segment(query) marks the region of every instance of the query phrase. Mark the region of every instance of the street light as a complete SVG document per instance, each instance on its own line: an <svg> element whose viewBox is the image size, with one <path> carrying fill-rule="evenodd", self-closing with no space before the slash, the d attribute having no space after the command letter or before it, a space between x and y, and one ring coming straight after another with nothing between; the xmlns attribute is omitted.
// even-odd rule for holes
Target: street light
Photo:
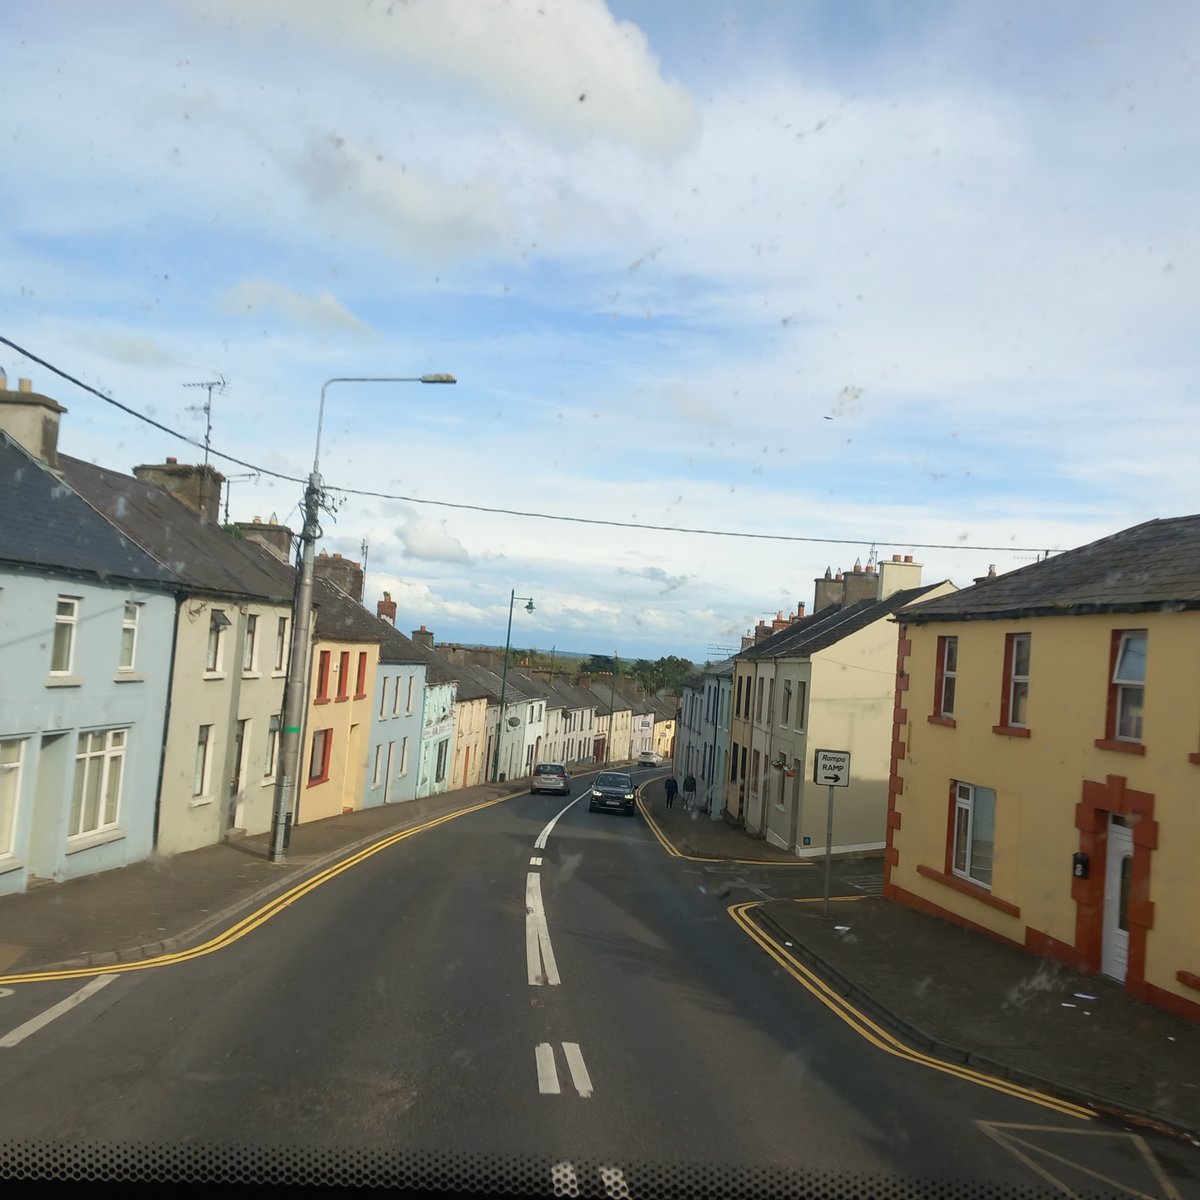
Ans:
<svg viewBox="0 0 1200 1200"><path fill-rule="evenodd" d="M493 759L492 774L492 782L498 782L498 770L501 739L503 734L504 724L506 681L511 641L511 629L514 603L517 598L527 601L524 607L531 614L534 610L534 603L532 597L516 597L514 589L510 596L510 607L502 674L502 685L499 702L496 742Z"/></svg>
<svg viewBox="0 0 1200 1200"><path fill-rule="evenodd" d="M284 862L287 819L292 810L299 765L302 730L305 712L307 662L311 623L315 543L321 533L317 518L323 492L319 466L319 456L326 392L330 384L343 382L364 383L402 382L437 384L455 384L454 375L439 373L412 377L333 377L324 383L321 390L313 468L306 487L304 499L304 522L300 537L302 545L301 567L296 574L292 611L291 646L284 695L284 714L273 812L269 858L271 862Z"/></svg>
<svg viewBox="0 0 1200 1200"><path fill-rule="evenodd" d="M610 717L609 734L605 746L605 765L607 766L610 760L610 752L615 733L615 680L619 667L619 657L614 651L614 664L611 678L610 697Z"/></svg>

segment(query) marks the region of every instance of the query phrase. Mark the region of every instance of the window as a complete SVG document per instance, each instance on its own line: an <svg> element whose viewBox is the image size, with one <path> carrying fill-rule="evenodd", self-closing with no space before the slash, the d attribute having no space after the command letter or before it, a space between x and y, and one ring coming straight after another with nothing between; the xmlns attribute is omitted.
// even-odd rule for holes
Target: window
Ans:
<svg viewBox="0 0 1200 1200"><path fill-rule="evenodd" d="M79 734L76 757L74 789L67 837L77 837L116 827L118 819L127 729L112 729Z"/></svg>
<svg viewBox="0 0 1200 1200"><path fill-rule="evenodd" d="M258 617L254 614L248 614L246 621L246 627L242 668L243 672L252 672L256 670L257 654L257 629Z"/></svg>
<svg viewBox="0 0 1200 1200"><path fill-rule="evenodd" d="M392 709L393 715L399 715L400 711L400 694L401 680L398 675L394 681L393 704Z"/></svg>
<svg viewBox="0 0 1200 1200"><path fill-rule="evenodd" d="M236 725L235 740L234 773L231 783L231 795L237 795L241 790L247 751L250 734L250 719L239 719Z"/></svg>
<svg viewBox="0 0 1200 1200"><path fill-rule="evenodd" d="M0 740L0 859L12 854L16 809L20 793L21 770L23 755L24 739Z"/></svg>
<svg viewBox="0 0 1200 1200"><path fill-rule="evenodd" d="M198 797L207 795L211 762L211 747L212 725L201 725L199 729L194 769L193 790L193 795Z"/></svg>
<svg viewBox="0 0 1200 1200"><path fill-rule="evenodd" d="M756 721L761 722L762 716L764 688L765 680L761 678L757 680L757 686L755 716Z"/></svg>
<svg viewBox="0 0 1200 1200"><path fill-rule="evenodd" d="M957 666L957 636L938 636L935 681L934 715L943 718L952 719L955 711L955 701Z"/></svg>
<svg viewBox="0 0 1200 1200"><path fill-rule="evenodd" d="M403 737L401 747L399 770L399 775L403 776L407 773L408 767L408 737Z"/></svg>
<svg viewBox="0 0 1200 1200"><path fill-rule="evenodd" d="M734 714L741 717L743 687L744 677L738 675L736 687L736 697L734 707Z"/></svg>
<svg viewBox="0 0 1200 1200"><path fill-rule="evenodd" d="M1027 712L1031 651L1031 634L1008 634L1006 638L1004 667L1005 677L1004 692L1001 699L1001 727L1022 728L1027 726Z"/></svg>
<svg viewBox="0 0 1200 1200"><path fill-rule="evenodd" d="M133 602L125 602L124 607L119 662L119 669L125 671L133 670L135 664L138 624L141 606Z"/></svg>
<svg viewBox="0 0 1200 1200"><path fill-rule="evenodd" d="M805 724L806 682L802 681L798 681L796 687L795 726L796 730L804 730Z"/></svg>
<svg viewBox="0 0 1200 1200"><path fill-rule="evenodd" d="M331 753L332 729L320 729L314 731L312 740L308 781L310 785L323 782L328 778Z"/></svg>
<svg viewBox="0 0 1200 1200"><path fill-rule="evenodd" d="M230 622L223 610L214 609L211 614L206 659L206 672L217 672L221 669L224 635L225 629L229 627Z"/></svg>
<svg viewBox="0 0 1200 1200"><path fill-rule="evenodd" d="M365 688L367 669L367 652L359 652L358 658L357 669L355 693L355 700L365 698Z"/></svg>
<svg viewBox="0 0 1200 1200"><path fill-rule="evenodd" d="M991 889L992 869L994 850L995 794L994 790L956 781L954 788L954 839L952 859L952 873Z"/></svg>
<svg viewBox="0 0 1200 1200"><path fill-rule="evenodd" d="M383 748L382 744L377 744L375 748L373 772L373 786L377 786L381 783L382 767L382 756Z"/></svg>
<svg viewBox="0 0 1200 1200"><path fill-rule="evenodd" d="M318 663L318 673L316 686L315 703L320 704L329 703L328 689L331 651L320 651Z"/></svg>
<svg viewBox="0 0 1200 1200"><path fill-rule="evenodd" d="M790 717L790 711L792 696L792 682L789 680L785 680L783 686L781 724L786 726Z"/></svg>
<svg viewBox="0 0 1200 1200"><path fill-rule="evenodd" d="M339 653L337 689L337 701L344 701L348 699L350 652L344 651Z"/></svg>
<svg viewBox="0 0 1200 1200"><path fill-rule="evenodd" d="M760 752L753 749L751 757L751 769L750 776L751 790L753 794L757 795L758 789L760 770Z"/></svg>
<svg viewBox="0 0 1200 1200"><path fill-rule="evenodd" d="M415 676L410 676L407 684L406 715L411 715L413 711L413 696L414 692Z"/></svg>
<svg viewBox="0 0 1200 1200"><path fill-rule="evenodd" d="M288 617L278 617L277 627L274 671L284 671L287 649Z"/></svg>
<svg viewBox="0 0 1200 1200"><path fill-rule="evenodd" d="M444 781L446 777L446 767L447 759L448 741L444 740L438 744L437 753L435 775L435 779L438 783ZM529 747L530 764L532 760L533 747Z"/></svg>
<svg viewBox="0 0 1200 1200"><path fill-rule="evenodd" d="M264 777L269 779L276 774L279 743L279 735L281 724L281 714L275 714L270 717L268 729L267 748Z"/></svg>
<svg viewBox="0 0 1200 1200"><path fill-rule="evenodd" d="M72 671L75 642L75 632L78 619L79 599L60 595L57 600L52 652L51 675L70 675Z"/></svg>
<svg viewBox="0 0 1200 1200"><path fill-rule="evenodd" d="M387 703L388 680L383 678L381 684L381 690L379 711L378 715L380 719L384 718L386 713Z"/></svg>
<svg viewBox="0 0 1200 1200"><path fill-rule="evenodd" d="M1143 736L1143 714L1147 643L1146 631L1121 632L1112 679L1112 699L1114 711L1113 734L1117 740L1140 743Z"/></svg>
<svg viewBox="0 0 1200 1200"><path fill-rule="evenodd" d="M767 720L768 724L773 724L773 718L774 692L775 682L773 676L769 683L767 707Z"/></svg>

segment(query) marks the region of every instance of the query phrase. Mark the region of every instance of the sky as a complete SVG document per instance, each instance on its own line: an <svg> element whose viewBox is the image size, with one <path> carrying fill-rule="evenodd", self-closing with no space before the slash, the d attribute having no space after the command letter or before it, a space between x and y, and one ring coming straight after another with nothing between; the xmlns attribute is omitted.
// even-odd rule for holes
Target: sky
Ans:
<svg viewBox="0 0 1200 1200"><path fill-rule="evenodd" d="M2 343L0 368L65 404L60 449L119 470L167 458L201 462L211 380L211 461L225 473L231 520L273 516L298 530L302 480L313 467L321 392L327 379L453 373L457 384L335 383L328 386L318 462L336 508L323 516L320 550L365 560L367 605L391 592L402 629L430 628L438 641L503 644L511 610L514 647L718 660L758 621L812 602L815 577L900 553L923 563L923 581L968 584L1151 519L1198 512L1200 89L1200 7L1182 3L775 2L542 0L125 0L119 9L71 0L8 0L0 60L5 81L0 201L0 336L188 440L146 424Z"/></svg>

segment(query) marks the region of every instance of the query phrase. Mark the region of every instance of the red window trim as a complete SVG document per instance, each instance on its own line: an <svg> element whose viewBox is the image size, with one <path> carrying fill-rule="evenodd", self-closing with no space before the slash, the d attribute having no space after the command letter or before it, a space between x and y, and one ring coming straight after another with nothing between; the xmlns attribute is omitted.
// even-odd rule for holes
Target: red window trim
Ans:
<svg viewBox="0 0 1200 1200"><path fill-rule="evenodd" d="M947 717L930 714L927 719L928 723L938 725L954 728L956 727L956 719L952 717Z"/></svg>
<svg viewBox="0 0 1200 1200"><path fill-rule="evenodd" d="M348 679L350 655L350 651L343 651L339 653L337 702L343 702L349 699L348 690Z"/></svg>
<svg viewBox="0 0 1200 1200"><path fill-rule="evenodd" d="M1146 632L1142 627L1132 627L1112 630L1110 636L1110 660L1107 678L1108 684L1105 724L1105 737L1094 742L1097 748L1114 750L1136 754L1144 754L1144 742L1130 742L1116 738L1116 717L1118 685L1112 682L1117 662L1122 636L1127 633Z"/></svg>
<svg viewBox="0 0 1200 1200"><path fill-rule="evenodd" d="M1013 917L1019 918L1020 914L1019 906L999 898L988 890L954 875L923 864L918 864L916 869L919 874L976 899Z"/></svg>
<svg viewBox="0 0 1200 1200"><path fill-rule="evenodd" d="M1124 741L1113 738L1102 738L1095 740L1094 744L1096 748L1116 751L1140 756L1145 754L1145 743Z"/></svg>
<svg viewBox="0 0 1200 1200"><path fill-rule="evenodd" d="M367 665L367 654L364 650L359 652L356 681L356 690L354 696L355 701L366 698L365 685Z"/></svg>
<svg viewBox="0 0 1200 1200"><path fill-rule="evenodd" d="M1188 757L1188 761L1193 764L1200 765L1200 752L1195 752L1193 753L1189 753Z"/></svg>
<svg viewBox="0 0 1200 1200"><path fill-rule="evenodd" d="M1027 738L1031 736L1031 730L1027 727L1018 727L1001 724L992 727L992 732L996 734L1012 737L1020 737Z"/></svg>
<svg viewBox="0 0 1200 1200"><path fill-rule="evenodd" d="M325 734L321 767L321 774L317 777L312 777L310 768L310 775L307 782L307 787L317 786L328 781L331 757L332 729L313 730L313 745L318 734ZM310 764L311 760L312 747L310 744Z"/></svg>
<svg viewBox="0 0 1200 1200"><path fill-rule="evenodd" d="M319 655L316 694L314 704L324 704L329 702L328 691L328 686L330 663L330 651L320 651Z"/></svg>

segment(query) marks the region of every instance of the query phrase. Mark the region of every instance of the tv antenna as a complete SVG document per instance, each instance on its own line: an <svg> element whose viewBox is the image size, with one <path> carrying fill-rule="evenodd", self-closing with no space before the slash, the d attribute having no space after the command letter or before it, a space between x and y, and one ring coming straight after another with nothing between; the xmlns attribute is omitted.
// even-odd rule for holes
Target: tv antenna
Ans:
<svg viewBox="0 0 1200 1200"><path fill-rule="evenodd" d="M228 475L225 478L226 485L225 498L224 524L229 525L229 507L231 484L234 481L258 480L262 477L259 472L244 473L246 474Z"/></svg>
<svg viewBox="0 0 1200 1200"><path fill-rule="evenodd" d="M204 445L204 460L199 499L201 512L204 512L205 496L208 482L211 427L212 395L214 391L224 394L228 386L223 374L218 372L216 380L188 383L181 385L185 387L208 389L206 401L201 406L190 406L187 411L192 412L201 411L205 414L206 426Z"/></svg>

